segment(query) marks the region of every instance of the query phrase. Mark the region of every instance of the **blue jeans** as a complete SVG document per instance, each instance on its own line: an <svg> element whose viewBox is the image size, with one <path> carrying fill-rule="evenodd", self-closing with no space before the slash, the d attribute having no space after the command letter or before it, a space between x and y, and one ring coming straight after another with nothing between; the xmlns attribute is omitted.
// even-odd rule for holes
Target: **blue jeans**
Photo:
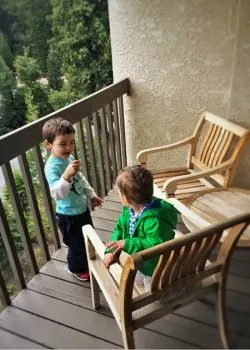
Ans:
<svg viewBox="0 0 250 350"><path fill-rule="evenodd" d="M62 234L64 244L68 246L68 253L67 257L68 267L71 272L76 273L87 272L88 270L87 256L86 253L85 244L82 231L82 226L89 224L93 226L92 219L88 208L83 214L71 216L57 213L55 215L57 224Z"/></svg>

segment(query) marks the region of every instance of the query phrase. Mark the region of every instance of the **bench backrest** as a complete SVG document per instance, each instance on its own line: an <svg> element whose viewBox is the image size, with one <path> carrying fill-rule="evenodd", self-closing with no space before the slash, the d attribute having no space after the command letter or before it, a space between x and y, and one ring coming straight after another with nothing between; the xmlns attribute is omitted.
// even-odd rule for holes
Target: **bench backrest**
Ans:
<svg viewBox="0 0 250 350"><path fill-rule="evenodd" d="M120 295L120 315L124 315L124 317L131 317L132 323L132 312L152 303L159 300L164 300L167 296L167 301L171 302L174 309L183 306L181 303L174 304L173 300L184 299L188 295L193 294L194 300L199 299L203 288L205 293L205 289L217 284L219 276L223 269L228 268L228 264L231 254L231 249L250 222L250 214L246 214L235 218L219 225L214 225L195 233L191 233L140 252L128 257L123 266L123 270L121 278L119 291ZM133 296L133 292L135 276L138 270L142 267L144 262L156 257L160 257L151 281L151 291L136 297ZM229 233L225 239L223 245L218 254L217 259L213 262L209 262L210 255L219 243L222 233L227 230ZM202 283L209 280L209 283Z"/></svg>
<svg viewBox="0 0 250 350"><path fill-rule="evenodd" d="M231 161L231 163L227 170L220 174L213 175L212 178L222 186L227 187L229 186L233 179L239 157L245 146L249 138L250 134L249 130L236 124L211 113L205 112L200 119L194 132L195 140L191 146L188 158L188 167L197 167L198 169L205 170L212 168L221 164L226 161ZM197 148L197 143L201 143L201 147ZM203 135L203 131L207 127L205 135ZM203 140L200 139L202 135Z"/></svg>

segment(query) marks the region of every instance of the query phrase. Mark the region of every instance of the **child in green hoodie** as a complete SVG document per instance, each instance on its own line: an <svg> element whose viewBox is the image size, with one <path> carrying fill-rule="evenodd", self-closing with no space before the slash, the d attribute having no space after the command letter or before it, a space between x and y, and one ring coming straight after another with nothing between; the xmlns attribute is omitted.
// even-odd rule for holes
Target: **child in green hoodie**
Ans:
<svg viewBox="0 0 250 350"><path fill-rule="evenodd" d="M150 171L138 165L130 166L121 171L117 178L116 182L119 192L120 200L124 207L116 225L113 233L111 237L111 241L106 243L106 253L104 261L107 268L116 261L117 255L122 249L129 254L132 254L154 246L174 238L177 219L177 211L171 204L161 199L153 197L153 177ZM157 258L146 261L143 267L140 271L144 284L145 288L152 275L158 261Z"/></svg>

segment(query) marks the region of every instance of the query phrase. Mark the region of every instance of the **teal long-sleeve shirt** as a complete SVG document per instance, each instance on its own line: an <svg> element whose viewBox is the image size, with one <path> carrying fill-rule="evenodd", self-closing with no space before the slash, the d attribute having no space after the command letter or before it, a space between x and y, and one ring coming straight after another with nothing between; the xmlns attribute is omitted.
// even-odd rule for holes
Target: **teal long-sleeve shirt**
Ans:
<svg viewBox="0 0 250 350"><path fill-rule="evenodd" d="M161 199L155 198L150 208L142 214L136 223L132 238L129 234L129 224L130 214L128 208L124 207L116 225L113 233L110 241L125 240L123 250L130 255L159 244L165 242L174 238L174 229L176 228L177 218L177 211L171 204ZM152 276L153 272L158 261L158 258L145 261L143 268L139 271L148 276Z"/></svg>

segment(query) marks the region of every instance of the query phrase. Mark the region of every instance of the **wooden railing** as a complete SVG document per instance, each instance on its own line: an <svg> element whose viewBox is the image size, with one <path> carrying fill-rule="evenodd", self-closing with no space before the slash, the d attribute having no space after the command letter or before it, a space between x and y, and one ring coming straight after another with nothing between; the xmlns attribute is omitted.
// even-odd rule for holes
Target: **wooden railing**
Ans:
<svg viewBox="0 0 250 350"><path fill-rule="evenodd" d="M15 218L17 231L21 238L22 246L21 253L17 251L14 241L10 221L0 197L0 228L1 238L5 248L9 265L17 291L25 287L28 280L38 272L41 266L50 260L51 252L60 248L60 241L53 213L53 204L44 173L44 163L46 159L46 153L42 144L42 127L46 120L57 117L65 118L75 125L76 131L76 155L80 160L83 173L99 195L104 196L111 188L114 180L119 170L127 164L124 122L123 94L129 94L129 79L124 79L70 105L19 129L0 137L0 164L12 209ZM14 158L17 158L24 186L28 209L34 223L35 237L31 237L30 230L26 222L22 199L20 195L10 161ZM8 278L1 263L0 278L0 284L3 304L8 305L11 301L11 294L7 288ZM38 257L34 250L35 244L39 252ZM28 276L23 270L29 270ZM35 179L39 186L34 186ZM26 261L25 268L21 261ZM44 215L46 220L44 224Z"/></svg>

